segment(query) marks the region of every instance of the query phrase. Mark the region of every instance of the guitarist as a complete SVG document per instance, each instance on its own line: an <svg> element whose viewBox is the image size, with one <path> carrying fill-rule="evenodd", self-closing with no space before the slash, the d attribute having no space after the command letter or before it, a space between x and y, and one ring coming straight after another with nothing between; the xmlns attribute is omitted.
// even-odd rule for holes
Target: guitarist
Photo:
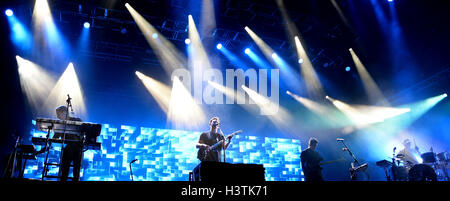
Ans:
<svg viewBox="0 0 450 201"><path fill-rule="evenodd" d="M322 168L320 165L320 163L323 159L317 151L315 151L316 147L317 147L318 141L316 138L310 138L308 144L309 145L307 149L303 150L301 153L301 163L305 178L305 181L323 181L322 172L321 173Z"/></svg>
<svg viewBox="0 0 450 201"><path fill-rule="evenodd" d="M227 149L231 141L232 136L228 136L228 141L224 140L225 138L220 128L219 129L220 121L218 117L214 117L210 119L209 123L210 127L210 131L208 132L204 132L200 135L196 148L200 148L198 158L202 161L206 161L221 162L221 149ZM217 150L211 150L211 146L220 141L222 140L226 141L225 142L222 147L221 147Z"/></svg>

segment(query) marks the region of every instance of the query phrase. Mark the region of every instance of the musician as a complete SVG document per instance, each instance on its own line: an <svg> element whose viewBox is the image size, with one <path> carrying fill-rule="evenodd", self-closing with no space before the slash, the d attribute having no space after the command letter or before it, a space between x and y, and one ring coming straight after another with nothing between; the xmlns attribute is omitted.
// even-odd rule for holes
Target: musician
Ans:
<svg viewBox="0 0 450 201"><path fill-rule="evenodd" d="M302 151L301 154L301 161L302 169L304 173L305 181L322 181L324 180L322 174L322 168L320 165L320 163L323 159L320 155L316 150L317 145L319 141L315 138L310 138L308 144L308 148Z"/></svg>
<svg viewBox="0 0 450 201"><path fill-rule="evenodd" d="M203 161L207 161L220 162L221 160L221 149L223 148L224 150L228 148L228 147L231 142L232 136L227 137L228 141L224 140L226 138L225 137L219 126L220 126L220 120L218 117L214 117L210 119L209 124L210 128L209 132L204 132L200 135L197 145L196 143L196 148L197 148L201 149L198 151L205 150L206 150L206 157L203 159L198 158ZM219 149L215 150L211 150L211 146L222 140L226 141L225 142Z"/></svg>
<svg viewBox="0 0 450 201"><path fill-rule="evenodd" d="M419 163L415 156L415 154L416 154L420 155L419 149L416 145L414 149L412 149L411 142L409 139L405 139L403 142L404 147L397 155L397 157L401 159L406 167L409 169L415 165Z"/></svg>
<svg viewBox="0 0 450 201"><path fill-rule="evenodd" d="M53 137L55 139L61 138L61 139L65 138L65 140L70 140L71 142L65 142L65 146L63 150L63 159L61 165L61 181L67 181L68 176L71 162L73 162L73 181L79 181L81 165L82 157L82 146L80 136L76 135L69 134L59 133L55 133ZM67 106L59 106L56 110L56 114L58 119L62 120L83 121L79 118L70 116L68 110ZM79 141L77 142L73 142L74 141Z"/></svg>

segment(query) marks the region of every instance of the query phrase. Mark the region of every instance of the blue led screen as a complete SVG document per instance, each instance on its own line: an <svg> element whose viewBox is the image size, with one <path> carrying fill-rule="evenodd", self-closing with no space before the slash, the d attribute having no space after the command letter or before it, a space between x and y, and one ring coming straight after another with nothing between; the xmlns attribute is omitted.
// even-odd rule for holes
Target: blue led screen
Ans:
<svg viewBox="0 0 450 201"><path fill-rule="evenodd" d="M200 162L197 158L197 151L195 145L201 132L197 132L139 127L122 125L118 127L103 123L101 134L96 140L102 144L101 150L86 150L84 154L81 170L81 180L86 181L130 181L130 162L134 159L139 159L131 165L134 181L189 181L189 174ZM265 181L296 181L303 180L303 174L300 163L300 154L301 150L300 141L296 139L275 138L250 136L243 133L234 137L232 142L226 153L226 163L262 164L265 168ZM36 160L28 160L23 177L41 179L45 154L39 154ZM49 162L58 162L61 149L60 145L53 144L49 154ZM32 129L30 137L45 137L46 133ZM50 167L48 175L58 175L58 167ZM43 147L36 146L37 151Z"/></svg>

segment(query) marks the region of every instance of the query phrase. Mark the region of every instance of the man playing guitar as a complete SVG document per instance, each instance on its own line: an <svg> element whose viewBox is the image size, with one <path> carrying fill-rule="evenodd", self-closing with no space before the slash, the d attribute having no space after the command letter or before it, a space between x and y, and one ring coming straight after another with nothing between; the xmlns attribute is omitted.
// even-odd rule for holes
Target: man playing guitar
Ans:
<svg viewBox="0 0 450 201"><path fill-rule="evenodd" d="M204 161L222 162L221 161L221 150L224 149L224 150L228 148L228 147L231 142L233 135L227 136L228 142L225 138L219 126L220 125L220 121L218 117L214 117L210 119L209 123L210 127L210 131L208 132L204 132L200 135L196 148L199 148L198 156L199 160ZM222 140L226 141L221 145L221 146L216 149L212 150L211 146Z"/></svg>
<svg viewBox="0 0 450 201"><path fill-rule="evenodd" d="M309 145L307 149L303 150L301 153L301 161L302 169L304 173L305 181L323 181L322 172L321 173L322 168L320 163L323 159L317 151L314 150L316 149L318 142L318 140L314 138L310 138L308 144Z"/></svg>

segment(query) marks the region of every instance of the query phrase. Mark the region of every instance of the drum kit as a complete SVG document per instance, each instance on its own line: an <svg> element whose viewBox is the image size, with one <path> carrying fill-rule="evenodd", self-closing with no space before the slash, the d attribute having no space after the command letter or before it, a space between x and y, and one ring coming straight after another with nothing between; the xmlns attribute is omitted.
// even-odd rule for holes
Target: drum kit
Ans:
<svg viewBox="0 0 450 201"><path fill-rule="evenodd" d="M427 152L422 154L421 153L422 163L416 164L411 163L408 161L403 160L405 156L402 154L398 154L392 158L392 162L386 160L378 161L377 165L384 168L385 170L386 177L388 181L450 181L448 171L450 168L450 156L448 152L442 152L437 154L434 152Z"/></svg>

